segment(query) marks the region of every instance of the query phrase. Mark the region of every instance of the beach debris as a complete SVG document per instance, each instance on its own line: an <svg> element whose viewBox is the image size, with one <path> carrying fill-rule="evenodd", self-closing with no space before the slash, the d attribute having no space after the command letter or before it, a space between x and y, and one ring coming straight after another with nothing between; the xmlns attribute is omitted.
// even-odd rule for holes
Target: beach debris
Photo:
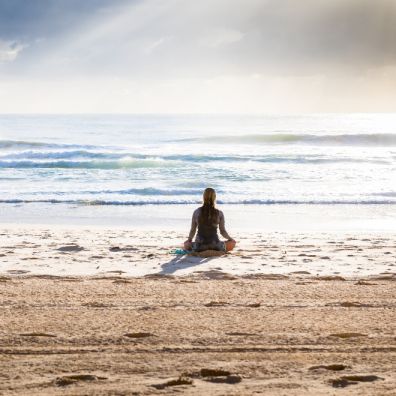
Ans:
<svg viewBox="0 0 396 396"><path fill-rule="evenodd" d="M144 338L148 337L155 336L154 334L147 332L135 332L131 333L127 333L123 335L126 337L131 338Z"/></svg>
<svg viewBox="0 0 396 396"><path fill-rule="evenodd" d="M84 250L84 248L76 244L71 244L73 245L68 245L60 247L56 250L63 252L76 252Z"/></svg>
<svg viewBox="0 0 396 396"><path fill-rule="evenodd" d="M170 380L164 383L151 385L153 387L160 390L160 389L164 389L167 387L185 385L193 385L193 380L190 378L182 375L178 378L173 380Z"/></svg>
<svg viewBox="0 0 396 396"><path fill-rule="evenodd" d="M78 374L76 375L72 375L64 376L56 378L54 382L56 386L66 386L77 383L77 382L82 381L92 381L105 380L108 378L104 377L100 377L95 375L87 374Z"/></svg>

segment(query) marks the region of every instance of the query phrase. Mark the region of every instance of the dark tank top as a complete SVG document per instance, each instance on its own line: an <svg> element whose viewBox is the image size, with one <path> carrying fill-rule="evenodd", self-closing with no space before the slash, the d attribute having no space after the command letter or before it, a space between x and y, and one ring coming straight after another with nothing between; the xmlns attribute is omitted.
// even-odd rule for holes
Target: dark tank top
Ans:
<svg viewBox="0 0 396 396"><path fill-rule="evenodd" d="M219 238L217 232L218 222L217 222L210 224L206 224L199 222L198 225L198 230L197 234L202 243L207 243L218 242Z"/></svg>

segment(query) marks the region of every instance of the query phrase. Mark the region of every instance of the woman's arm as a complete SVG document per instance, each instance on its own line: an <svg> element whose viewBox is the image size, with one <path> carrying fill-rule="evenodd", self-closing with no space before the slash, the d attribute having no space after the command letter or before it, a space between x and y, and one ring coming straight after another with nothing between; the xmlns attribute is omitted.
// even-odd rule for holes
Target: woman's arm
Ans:
<svg viewBox="0 0 396 396"><path fill-rule="evenodd" d="M192 241L195 235L197 227L198 221L198 210L195 210L192 216L191 226L188 238L188 241Z"/></svg>
<svg viewBox="0 0 396 396"><path fill-rule="evenodd" d="M219 211L219 230L221 235L228 240L232 240L234 239L230 237L225 228L225 220L224 215L222 211Z"/></svg>

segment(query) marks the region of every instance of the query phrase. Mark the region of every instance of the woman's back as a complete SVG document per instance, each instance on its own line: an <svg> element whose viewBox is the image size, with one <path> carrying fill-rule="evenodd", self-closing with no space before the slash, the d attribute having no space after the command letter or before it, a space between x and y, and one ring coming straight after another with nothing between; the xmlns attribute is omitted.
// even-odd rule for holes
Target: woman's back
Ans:
<svg viewBox="0 0 396 396"><path fill-rule="evenodd" d="M231 250L235 245L235 241L230 237L225 229L225 221L223 212L215 207L216 192L211 188L207 188L204 192L203 198L203 205L195 210L192 217L191 227L188 239L184 245L190 247L197 251L214 249L212 250ZM228 242L233 241L234 245L230 248L227 247L226 243L220 241L217 231L218 227L222 236L227 239ZM194 245L192 241L197 231Z"/></svg>

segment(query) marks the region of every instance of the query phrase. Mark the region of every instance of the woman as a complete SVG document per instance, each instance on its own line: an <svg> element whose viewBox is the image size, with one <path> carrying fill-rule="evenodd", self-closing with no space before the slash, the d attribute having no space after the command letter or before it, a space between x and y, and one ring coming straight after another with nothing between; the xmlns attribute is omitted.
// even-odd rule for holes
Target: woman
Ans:
<svg viewBox="0 0 396 396"><path fill-rule="evenodd" d="M225 224L223 212L215 208L216 193L214 189L210 188L206 188L203 194L203 206L195 210L192 217L191 227L188 239L184 243L184 248L187 250L193 250L198 252L208 250L230 251L234 248L236 243L234 239L230 237L225 228ZM217 232L217 226L222 236L227 239L225 242L219 240ZM192 241L198 227L198 231L194 244Z"/></svg>

